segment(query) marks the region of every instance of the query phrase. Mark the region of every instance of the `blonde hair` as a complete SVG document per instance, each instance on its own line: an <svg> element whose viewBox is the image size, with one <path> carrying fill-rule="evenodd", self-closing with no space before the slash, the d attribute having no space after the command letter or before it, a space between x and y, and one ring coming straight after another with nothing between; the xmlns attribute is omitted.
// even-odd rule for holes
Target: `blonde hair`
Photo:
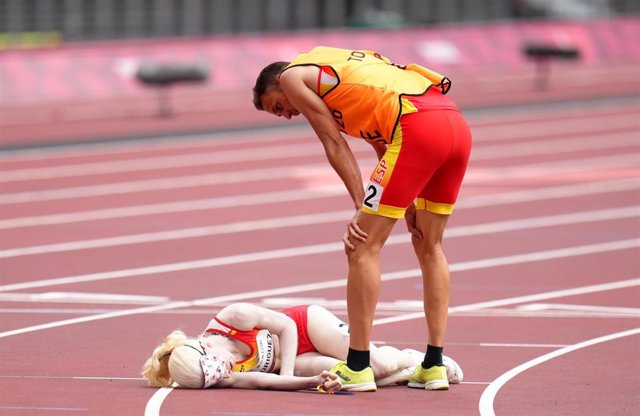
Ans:
<svg viewBox="0 0 640 416"><path fill-rule="evenodd" d="M200 362L201 354L198 353L202 348L196 339L188 338L181 330L175 330L165 338L163 342L157 347L154 350L151 357L147 359L142 370L142 374L147 380L150 385L156 387L167 387L172 386L175 381L179 387L199 389L203 387L204 383L204 374Z"/></svg>

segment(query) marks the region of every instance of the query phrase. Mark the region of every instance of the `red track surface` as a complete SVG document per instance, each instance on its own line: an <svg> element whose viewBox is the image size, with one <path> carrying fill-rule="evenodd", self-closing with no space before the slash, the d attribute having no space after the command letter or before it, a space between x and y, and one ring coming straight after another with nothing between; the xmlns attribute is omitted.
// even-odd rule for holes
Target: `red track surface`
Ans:
<svg viewBox="0 0 640 416"><path fill-rule="evenodd" d="M466 381L447 392L429 392L399 387L382 388L376 393L332 396L303 392L154 390L139 377L139 369L155 345L175 327L195 335L216 311L229 302L247 301L277 308L300 302L322 303L346 319L344 303L346 265L339 238L350 215L350 203L309 129L275 131L255 136L231 134L212 137L6 153L1 157L0 326L0 415L74 414L253 415L439 415L529 415L534 414L629 415L640 396L640 349L639 174L639 103L623 100L598 104L487 111L470 115L475 141L471 167L447 236L446 249L453 273L447 352L463 366ZM406 348L424 349L426 339L420 304L421 283L403 223L398 224L383 254L384 283L374 333L375 340ZM364 167L371 166L372 151L351 141Z"/></svg>

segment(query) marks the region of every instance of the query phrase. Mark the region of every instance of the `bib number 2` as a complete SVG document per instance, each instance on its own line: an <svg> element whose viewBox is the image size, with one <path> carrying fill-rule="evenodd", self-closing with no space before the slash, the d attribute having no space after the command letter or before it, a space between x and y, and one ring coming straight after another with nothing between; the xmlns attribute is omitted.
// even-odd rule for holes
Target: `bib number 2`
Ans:
<svg viewBox="0 0 640 416"><path fill-rule="evenodd" d="M377 211L383 191L383 187L375 183L369 182L369 184L367 185L365 197L363 203L364 206L373 211Z"/></svg>

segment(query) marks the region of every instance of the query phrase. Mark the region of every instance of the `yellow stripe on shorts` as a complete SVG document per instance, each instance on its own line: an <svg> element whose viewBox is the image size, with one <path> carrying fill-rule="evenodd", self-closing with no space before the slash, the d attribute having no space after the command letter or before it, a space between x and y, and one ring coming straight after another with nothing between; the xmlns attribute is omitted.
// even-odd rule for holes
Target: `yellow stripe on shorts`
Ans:
<svg viewBox="0 0 640 416"><path fill-rule="evenodd" d="M444 215L451 215L453 211L454 204L437 203L426 200L422 198L418 198L416 201L416 210L425 210L434 213Z"/></svg>

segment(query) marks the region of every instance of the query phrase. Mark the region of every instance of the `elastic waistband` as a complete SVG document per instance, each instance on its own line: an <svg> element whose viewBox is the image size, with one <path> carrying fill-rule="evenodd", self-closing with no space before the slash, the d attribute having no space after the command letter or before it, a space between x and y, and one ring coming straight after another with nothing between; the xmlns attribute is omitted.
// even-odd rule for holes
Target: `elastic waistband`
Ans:
<svg viewBox="0 0 640 416"><path fill-rule="evenodd" d="M412 103L418 111L424 111L440 109L458 110L457 106L453 102L453 101L443 94L438 87L432 86L424 94L417 96L411 96L407 95L403 97Z"/></svg>

